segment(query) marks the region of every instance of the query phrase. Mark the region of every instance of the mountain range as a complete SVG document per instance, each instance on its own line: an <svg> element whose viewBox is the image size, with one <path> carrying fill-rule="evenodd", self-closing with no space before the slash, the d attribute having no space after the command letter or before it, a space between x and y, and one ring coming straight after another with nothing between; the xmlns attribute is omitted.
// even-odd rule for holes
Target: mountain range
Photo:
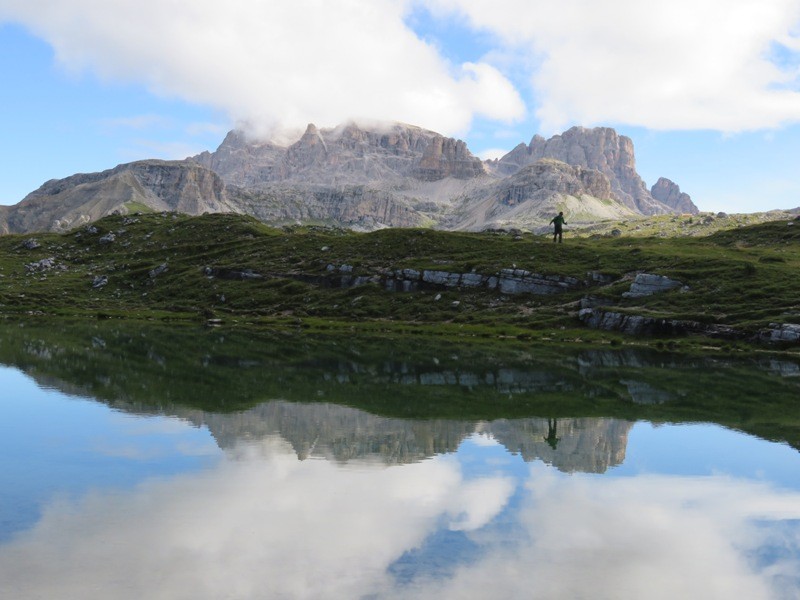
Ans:
<svg viewBox="0 0 800 600"><path fill-rule="evenodd" d="M297 141L288 145L253 139L240 130L230 131L217 149L178 161L146 160L123 164L109 170L48 181L16 205L0 208L0 232L66 231L109 214L154 211L175 211L192 215L221 212L249 214L268 224L320 224L366 231L387 227L431 227L450 230L477 230L511 227L537 231L546 227L553 214L563 209L569 223L577 224L670 213L698 213L692 199L670 180L661 177L649 190L636 170L633 142L610 128L572 128L548 139L535 135L529 144L521 143L500 159L483 161L472 154L465 142L417 127L398 123L366 126L350 122L331 129L319 129L311 123Z"/></svg>

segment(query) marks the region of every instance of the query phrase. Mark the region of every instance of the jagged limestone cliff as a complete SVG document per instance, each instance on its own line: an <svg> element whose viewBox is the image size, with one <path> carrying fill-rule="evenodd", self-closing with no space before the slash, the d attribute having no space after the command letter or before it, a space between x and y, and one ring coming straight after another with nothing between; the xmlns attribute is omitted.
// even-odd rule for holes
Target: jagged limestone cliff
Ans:
<svg viewBox="0 0 800 600"><path fill-rule="evenodd" d="M435 181L449 177L465 179L485 174L482 162L471 154L463 141L444 137L434 132L407 125L395 124L370 131L351 123L331 129L319 129L311 123L298 141L286 147L250 139L243 132L231 131L217 150L213 153L205 152L191 159L218 173L228 184L245 188L261 188L276 182L308 183L338 185L378 184L383 181L411 178L427 181Z"/></svg>
<svg viewBox="0 0 800 600"><path fill-rule="evenodd" d="M562 210L569 216L569 222L573 224L636 217L639 213L612 199L611 183L605 175L596 170L570 165L554 159L542 159L534 163L523 167L509 176L467 198L462 204L462 214L452 224L453 229L474 230L515 227L534 230L549 222L553 215Z"/></svg>
<svg viewBox="0 0 800 600"><path fill-rule="evenodd" d="M366 126L349 123L330 129L319 129L311 123L297 141L288 145L252 139L240 131L231 131L216 151L203 153L183 161L140 161L98 173L82 174L48 182L17 205L0 212L0 231L21 233L42 230L63 231L119 210L175 210L193 215L209 212L240 212L277 225L299 222L370 230L386 227L430 227L477 230L500 227L534 229L546 226L554 211L563 210L574 223L673 212L697 212L690 198L667 180L660 180L650 193L636 172L632 141L608 128L575 128L546 140L536 135L528 146L522 144L498 161L483 162L471 154L464 142L413 126L398 123Z"/></svg>
<svg viewBox="0 0 800 600"><path fill-rule="evenodd" d="M126 164L99 173L77 174L64 179L48 181L17 205L9 207L6 223L7 232L14 233L42 230L65 231L115 212L126 213L131 210L174 211L190 214L201 214L205 212L239 212L236 206L228 201L224 183L218 175L207 169L181 161L167 161L149 160Z"/></svg>
<svg viewBox="0 0 800 600"><path fill-rule="evenodd" d="M669 206L676 211L683 213L696 214L699 212L688 194L681 192L680 187L669 179L662 177L651 187L651 195L657 200Z"/></svg>
<svg viewBox="0 0 800 600"><path fill-rule="evenodd" d="M569 164L599 171L608 177L612 188L612 197L639 213L649 215L673 212L697 212L688 208L693 205L688 197L688 204L681 198L681 210L669 203L673 198L667 194L656 198L648 190L636 170L633 142L630 138L618 135L614 128L595 128L573 127L567 131L546 140L537 134L528 145L520 144L496 163L495 168L503 174L511 174L524 167L544 158L552 158Z"/></svg>

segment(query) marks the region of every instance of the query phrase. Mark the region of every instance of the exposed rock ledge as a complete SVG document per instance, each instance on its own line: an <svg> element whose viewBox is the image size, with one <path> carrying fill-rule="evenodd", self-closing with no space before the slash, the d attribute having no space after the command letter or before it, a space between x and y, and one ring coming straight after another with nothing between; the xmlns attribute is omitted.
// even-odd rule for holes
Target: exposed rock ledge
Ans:
<svg viewBox="0 0 800 600"><path fill-rule="evenodd" d="M496 290L504 294L514 295L521 294L548 295L577 289L587 284L583 281L572 277L553 275L545 275L534 273L521 269L502 269L499 273L492 275L476 273L457 273L433 270L398 269L388 274L384 281L385 288L390 291L412 291L426 284L433 286L442 286L446 288L485 288L489 290Z"/></svg>
<svg viewBox="0 0 800 600"><path fill-rule="evenodd" d="M585 326L606 331L616 331L629 335L664 335L669 336L691 334L698 334L713 338L733 340L744 340L764 343L783 344L800 344L800 324L779 324L771 323L769 328L761 330L754 334L719 324L709 324L686 320L657 318L628 314L596 308L584 308L579 311L578 318Z"/></svg>
<svg viewBox="0 0 800 600"><path fill-rule="evenodd" d="M481 288L509 295L527 294L538 295L555 294L615 282L614 278L598 272L588 272L584 280L567 276L538 274L522 269L503 269L492 276L475 272L463 273L438 270L386 269L371 275L355 274L353 266L328 264L324 275L316 275L296 273L264 274L247 269L240 270L205 267L202 273L210 278L249 280L271 277L290 278L325 287L346 288L370 284L380 285L391 292L409 292L421 289L474 289ZM771 323L769 327L754 333L719 324L687 320L650 317L609 310L604 305L609 301L588 296L580 303L585 307L578 311L578 319L584 325L594 329L619 332L628 335L653 335L674 336L692 334L721 339L780 344L800 344L800 324L783 324ZM635 278L629 291L622 294L627 297L639 297L679 288L688 289L681 282L659 275L640 273Z"/></svg>
<svg viewBox="0 0 800 600"><path fill-rule="evenodd" d="M664 276L654 274L640 273L635 276L634 282L631 285L629 291L622 294L624 298L638 298L678 288L682 288L686 289L680 281L674 280Z"/></svg>
<svg viewBox="0 0 800 600"><path fill-rule="evenodd" d="M599 329L607 331L616 331L630 335L682 335L692 333L727 339L743 339L747 337L746 333L737 330L723 325L715 324L706 324L695 321L649 317L628 314L596 308L584 308L579 311L578 318L583 324L595 329Z"/></svg>
<svg viewBox="0 0 800 600"><path fill-rule="evenodd" d="M353 267L347 264L337 265L330 264L326 267L327 275L315 275L295 273L267 274L258 273L248 269L242 270L205 267L202 273L208 277L245 280L269 277L278 277L294 279L326 287L336 287L347 288L370 284L382 285L386 290L396 292L408 292L420 289L449 289L482 288L510 295L526 294L541 295L557 294L563 292L579 289L603 279L601 274L589 273L586 281L572 277L557 275L543 275L520 269L503 269L498 273L491 275L472 272L463 273L433 270L399 269L387 269L379 274L369 275L358 275L353 273Z"/></svg>
<svg viewBox="0 0 800 600"><path fill-rule="evenodd" d="M771 323L770 328L763 330L759 333L759 339L762 341L777 343L784 342L796 343L800 342L800 324L781 324Z"/></svg>

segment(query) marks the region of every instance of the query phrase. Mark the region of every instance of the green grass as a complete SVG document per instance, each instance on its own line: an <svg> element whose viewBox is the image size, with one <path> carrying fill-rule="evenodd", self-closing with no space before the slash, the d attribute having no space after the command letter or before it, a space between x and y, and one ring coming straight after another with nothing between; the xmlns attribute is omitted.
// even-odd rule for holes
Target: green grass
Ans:
<svg viewBox="0 0 800 600"><path fill-rule="evenodd" d="M215 317L229 323L276 324L299 321L305 328L335 327L440 331L474 337L508 337L534 339L583 336L601 343L617 339L613 334L583 331L577 317L580 299L589 294L607 299L619 312L720 324L738 329L747 337L772 323L800 323L800 224L788 227L786 219L718 231L704 237L567 236L564 244L553 244L548 236L450 232L422 229L388 229L365 234L319 227L271 228L250 217L218 214L190 217L168 212L106 217L95 224L96 234L84 228L65 234L8 235L0 237L0 315L40 314L62 316L200 321ZM594 270L617 279L609 286L593 286L553 296L507 296L485 289L429 289L406 293L386 292L382 282L347 288L334 287L329 267L352 266L354 276L385 278L389 271L406 268L492 275L507 267L583 279ZM650 272L678 279L689 288L638 299L622 298L636 272ZM262 278L237 280L206 276L206 267L217 273L252 271ZM45 270L28 270L25 266L52 257L57 267ZM35 238L40 247L27 250L22 242ZM96 277L107 277L107 285L93 288ZM100 239L113 231L115 241L102 245ZM163 264L166 271L154 273Z"/></svg>
<svg viewBox="0 0 800 600"><path fill-rule="evenodd" d="M127 209L128 213L150 213L155 212L150 207L142 203L134 201L129 201L124 204L125 208Z"/></svg>

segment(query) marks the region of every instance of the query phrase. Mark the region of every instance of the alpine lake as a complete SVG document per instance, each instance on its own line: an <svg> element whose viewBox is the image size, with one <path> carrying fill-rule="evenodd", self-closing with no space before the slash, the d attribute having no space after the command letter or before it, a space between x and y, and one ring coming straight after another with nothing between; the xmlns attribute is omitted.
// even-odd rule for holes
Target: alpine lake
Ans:
<svg viewBox="0 0 800 600"><path fill-rule="evenodd" d="M800 599L800 359L771 353L690 356L642 349L629 345L561 348L510 342L469 342L422 336L388 338L176 326L115 321L39 321L0 323L0 597L7 599L137 599L387 598Z"/></svg>

